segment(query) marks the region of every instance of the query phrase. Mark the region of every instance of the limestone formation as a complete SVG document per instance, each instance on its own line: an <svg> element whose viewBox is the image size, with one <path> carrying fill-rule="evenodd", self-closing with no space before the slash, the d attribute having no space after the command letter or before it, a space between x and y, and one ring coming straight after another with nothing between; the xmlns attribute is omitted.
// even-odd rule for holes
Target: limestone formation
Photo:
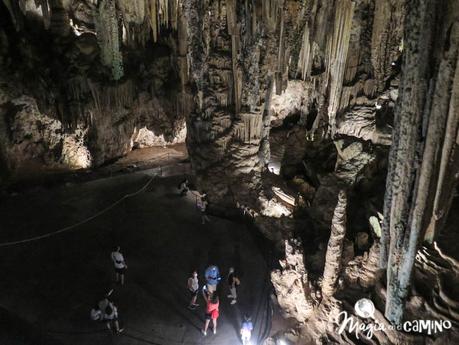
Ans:
<svg viewBox="0 0 459 345"><path fill-rule="evenodd" d="M270 276L281 315L294 320L294 325L271 336L274 343L280 335L298 344L453 344L459 325L457 291L458 274L454 228L457 218L457 186L459 174L459 1L451 0L373 0L0 0L0 193L6 193L32 171L40 176L65 171L77 176L96 174L106 165L136 149L186 143L191 170L190 183L196 192L208 194L210 216L236 217L254 226L270 243L276 260ZM386 326L369 338L363 330L338 332L341 311L356 317L353 306L359 298L370 298L377 308L373 319L358 321ZM451 322L453 335L435 334L426 337L399 331L391 326L420 317L424 319L445 319Z"/></svg>
<svg viewBox="0 0 459 345"><path fill-rule="evenodd" d="M322 285L322 293L324 297L329 297L333 295L336 289L337 282L341 268L341 260L343 252L343 242L346 231L346 223L347 219L346 214L347 198L344 191L340 191L338 198L338 202L335 209L332 221L330 238L328 243Z"/></svg>
<svg viewBox="0 0 459 345"><path fill-rule="evenodd" d="M409 285L419 240L426 232L428 223L432 224L426 236L430 242L435 237L437 221L448 212L451 198L444 198L444 188L449 188L456 183L457 164L452 148L457 145L458 121L456 108L457 104L457 95L456 91L459 41L457 19L459 7L456 2L449 3L450 10L445 18L438 19L442 34L435 39L438 49L431 50L428 48L432 42L433 26L436 22L435 12L436 8L434 1L413 1L409 4L411 12L407 16L404 43L405 58L402 68L401 82L397 106L395 113L395 131L391 154L384 208L384 221L382 229L382 264L388 261L387 270L388 289L385 315L391 322L401 324L403 317L404 303L409 293ZM438 206L441 202L442 207L432 205L430 195L434 195ZM447 179L445 175L446 164L452 168ZM432 64L438 67L432 69Z"/></svg>
<svg viewBox="0 0 459 345"><path fill-rule="evenodd" d="M303 257L303 253L299 242L295 240L289 241L285 240L285 258L280 263L281 269L271 272L271 280L277 295L277 300L283 310L289 317L293 317L300 322L306 321L312 314L314 306L314 300L311 293L310 283L304 264Z"/></svg>

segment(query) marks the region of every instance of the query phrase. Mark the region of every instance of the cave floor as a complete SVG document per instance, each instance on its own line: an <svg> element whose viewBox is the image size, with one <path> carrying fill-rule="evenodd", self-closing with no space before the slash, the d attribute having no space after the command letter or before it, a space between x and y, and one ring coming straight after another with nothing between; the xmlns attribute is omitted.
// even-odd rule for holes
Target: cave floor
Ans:
<svg viewBox="0 0 459 345"><path fill-rule="evenodd" d="M242 313L250 311L255 321L255 336L261 335L267 326L268 312L268 271L262 252L262 246L245 225L211 216L211 223L203 226L192 195L182 198L177 195L177 184L184 175L155 179L144 192L125 200L106 213L65 233L30 243L0 248L0 268L3 276L0 282L0 306L10 312L12 317L22 319L50 337L65 345L108 344L240 344L238 336ZM144 171L82 183L38 188L1 199L0 208L1 229L0 241L26 238L55 230L89 217L124 195L138 190L150 179L155 170ZM242 282L237 306L231 306L226 296L228 292L224 284L220 287L221 311L217 335L209 335L204 338L200 333L204 318L202 297L197 301L202 305L195 312L187 309L189 298L186 288L186 280L191 269L198 266L201 279L203 270L210 263L217 263L225 275L232 264L240 271ZM104 325L89 320L90 309L110 288L115 288L112 297L119 310L120 321L125 330L121 335L115 336L109 334ZM113 245L121 245L129 267L126 277L126 284L122 287L115 284L110 254ZM43 338L24 341L28 336L25 331L23 341L11 342L7 344L50 344Z"/></svg>

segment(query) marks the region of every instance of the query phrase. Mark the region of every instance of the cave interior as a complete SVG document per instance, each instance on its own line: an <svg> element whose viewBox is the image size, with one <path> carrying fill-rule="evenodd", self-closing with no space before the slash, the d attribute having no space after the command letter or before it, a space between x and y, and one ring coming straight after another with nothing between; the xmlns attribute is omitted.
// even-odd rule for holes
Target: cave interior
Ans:
<svg viewBox="0 0 459 345"><path fill-rule="evenodd" d="M289 345L363 344L378 345L459 345L459 86L459 0L0 0L0 272L0 345L140 345L144 344ZM215 293L206 272L213 264L220 270ZM218 323L208 308L215 296L219 297ZM199 289L191 293L188 277L196 270ZM253 328L248 334L241 331L250 317ZM91 318L93 310L100 311L100 319ZM110 310L99 307L104 300L111 306ZM196 293L198 306L189 300Z"/></svg>

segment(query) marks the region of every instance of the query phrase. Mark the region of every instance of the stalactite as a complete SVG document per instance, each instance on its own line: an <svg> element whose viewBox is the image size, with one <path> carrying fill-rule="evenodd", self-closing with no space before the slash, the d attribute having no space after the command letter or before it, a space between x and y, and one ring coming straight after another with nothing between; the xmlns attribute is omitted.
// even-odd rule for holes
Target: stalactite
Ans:
<svg viewBox="0 0 459 345"><path fill-rule="evenodd" d="M35 3L37 7L41 7L42 12L43 16L44 25L47 30L50 26L50 17L51 19L50 7L48 3L48 0L35 0Z"/></svg>
<svg viewBox="0 0 459 345"><path fill-rule="evenodd" d="M92 96L93 106L97 115L101 116L105 113L114 113L132 106L135 98L135 89L132 80L128 80L122 83L112 86L101 88L100 84L88 80L88 88Z"/></svg>
<svg viewBox="0 0 459 345"><path fill-rule="evenodd" d="M122 54L120 50L120 38L116 8L114 0L101 0L95 16L95 23L98 40L101 50L101 60L104 65L111 67L113 79L118 80L123 76L123 65Z"/></svg>
<svg viewBox="0 0 459 345"><path fill-rule="evenodd" d="M236 115L240 111L241 103L240 95L241 91L240 82L237 59L238 58L240 41L239 35L239 31L237 22L236 5L236 0L228 0L227 5L227 22L228 32L231 37L231 43L232 63L233 85L233 92L235 111Z"/></svg>
<svg viewBox="0 0 459 345"><path fill-rule="evenodd" d="M399 48L402 38L404 13L403 9L404 1L375 0L375 10L372 32L372 41L371 45L372 49L371 59L375 75L376 88L380 91L384 91L386 79L391 75L392 63L397 59L400 54Z"/></svg>
<svg viewBox="0 0 459 345"><path fill-rule="evenodd" d="M327 55L329 60L327 69L328 73L330 94L329 95L329 104L328 108L329 126L333 135L335 127L335 117L339 107L341 96L342 87L349 44L354 7L354 3L349 0L342 0L344 1L339 1L336 7L333 34L328 41Z"/></svg>
<svg viewBox="0 0 459 345"><path fill-rule="evenodd" d="M148 20L150 27L152 31L153 41L155 42L158 40L161 28L162 27L171 28L176 31L178 27L179 17L179 8L181 5L179 0L144 0L148 2L146 6L148 14Z"/></svg>
<svg viewBox="0 0 459 345"><path fill-rule="evenodd" d="M309 40L309 30L308 26L305 26L302 43L299 56L297 71L301 74L301 78L305 81L308 76L309 78L310 70L310 55L311 53L310 48L311 48Z"/></svg>
<svg viewBox="0 0 459 345"><path fill-rule="evenodd" d="M439 173L438 181L435 190L435 195L431 220L425 235L425 239L432 244L438 229L445 223L452 199L452 195L451 190L453 190L458 180L459 168L459 153L457 147L459 144L459 59L457 50L459 50L459 24L456 22L452 27L450 32L451 38L449 45L453 51L456 47L456 58L454 76L451 80L451 96L448 106L448 114L441 153ZM449 65L454 67L454 61Z"/></svg>
<svg viewBox="0 0 459 345"><path fill-rule="evenodd" d="M325 262L322 285L322 293L324 297L331 297L336 290L336 285L339 275L341 267L341 260L346 229L346 221L347 197L345 191L340 191L338 197L338 201L333 215L330 238L328 244Z"/></svg>
<svg viewBox="0 0 459 345"><path fill-rule="evenodd" d="M257 141L261 138L262 124L262 118L258 114L244 113L240 113L241 121L237 123L234 129L235 136L240 140L245 143L251 143Z"/></svg>
<svg viewBox="0 0 459 345"><path fill-rule="evenodd" d="M264 0L266 1L262 1L262 17L265 24L267 28L271 31L275 30L277 23L277 17L279 10L279 8L282 8L284 0L278 1L280 0Z"/></svg>

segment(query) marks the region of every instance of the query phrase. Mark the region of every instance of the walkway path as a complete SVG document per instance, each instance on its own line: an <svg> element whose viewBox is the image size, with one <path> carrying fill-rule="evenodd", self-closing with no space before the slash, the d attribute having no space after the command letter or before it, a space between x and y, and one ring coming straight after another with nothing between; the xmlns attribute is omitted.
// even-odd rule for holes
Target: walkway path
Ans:
<svg viewBox="0 0 459 345"><path fill-rule="evenodd" d="M211 224L201 225L193 196L179 198L176 187L181 177L155 179L146 192L127 200L109 212L71 232L48 239L24 245L4 248L0 252L0 305L66 345L107 344L133 345L142 344L206 344L233 345L239 343L238 332L242 312L251 312L256 318L256 335L263 333L268 313L267 302L267 269L259 245L244 225L213 217ZM4 199L0 205L0 218L1 222L0 241L19 239L47 232L71 224L89 216L127 193L137 190L147 182L152 171L146 171L49 189L38 189ZM240 271L242 280L239 303L235 306L228 305L226 289L221 289L222 302L220 323L217 335L202 336L199 331L203 323L203 306L194 312L187 309L188 298L185 287L188 273L195 267L199 268L200 276L209 262L220 266L225 275L232 264ZM115 288L113 298L119 307L120 317L126 329L121 336L110 336L103 325L89 321L89 312L93 304L111 287ZM112 247L120 243L129 266L125 287L113 285L112 266L109 258Z"/></svg>

